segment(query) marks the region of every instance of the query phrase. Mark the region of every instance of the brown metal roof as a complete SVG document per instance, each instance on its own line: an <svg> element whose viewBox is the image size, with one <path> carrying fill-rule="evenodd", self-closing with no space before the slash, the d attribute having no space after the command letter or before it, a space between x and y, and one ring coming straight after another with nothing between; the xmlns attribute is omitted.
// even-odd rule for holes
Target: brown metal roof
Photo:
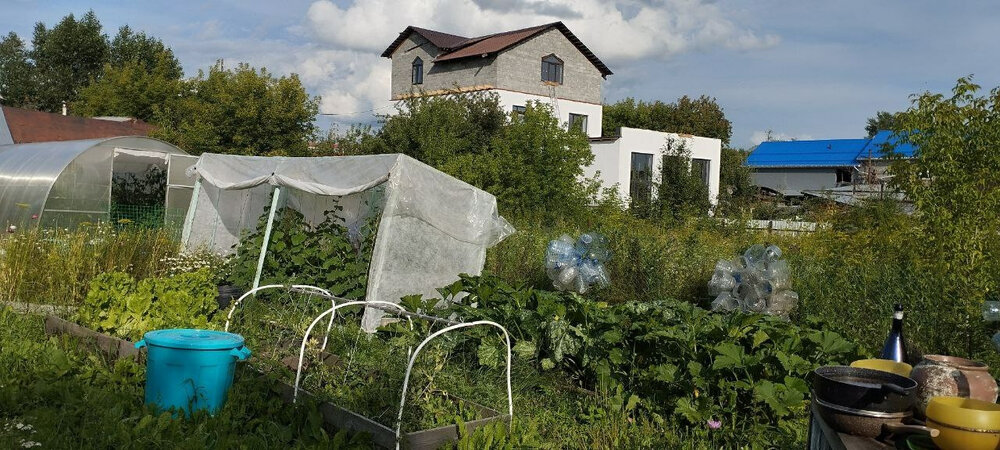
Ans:
<svg viewBox="0 0 1000 450"><path fill-rule="evenodd" d="M124 136L148 136L155 127L140 120L131 120L120 122L56 114L11 107L2 106L4 117L14 144L55 141L77 140Z"/></svg>
<svg viewBox="0 0 1000 450"><path fill-rule="evenodd" d="M516 45L540 33L552 28L557 28L582 52L601 73L604 78L613 72L561 22L554 22L548 24L478 37L472 38L463 38L459 36L408 26L382 54L383 57L389 57L404 40L413 32L418 33L444 52L435 57L435 62L442 62L456 60L464 58L494 54Z"/></svg>
<svg viewBox="0 0 1000 450"><path fill-rule="evenodd" d="M414 32L427 39L430 43L443 50L455 48L470 40L469 38L412 26L407 26L398 36L386 49L380 56L390 58L392 54L398 46L402 44L410 34Z"/></svg>
<svg viewBox="0 0 1000 450"><path fill-rule="evenodd" d="M410 27L412 30L417 32L429 40L433 44L438 47L444 49L454 48L459 46L470 39L469 38L416 27Z"/></svg>
<svg viewBox="0 0 1000 450"><path fill-rule="evenodd" d="M439 55L435 60L436 62L452 60L495 53L519 43L549 28L552 24L538 26L505 32L476 38L459 49Z"/></svg>

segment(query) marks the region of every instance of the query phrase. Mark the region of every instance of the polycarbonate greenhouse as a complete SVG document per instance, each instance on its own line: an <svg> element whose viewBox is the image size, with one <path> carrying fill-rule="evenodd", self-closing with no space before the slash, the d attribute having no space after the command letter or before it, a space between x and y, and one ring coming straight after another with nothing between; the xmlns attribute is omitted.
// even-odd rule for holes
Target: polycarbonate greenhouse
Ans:
<svg viewBox="0 0 1000 450"><path fill-rule="evenodd" d="M485 261L485 250L513 232L513 227L498 214L496 199L490 194L407 156L398 154L324 157L269 157L204 154L188 172L196 177L194 196L183 230L183 246L186 251L202 249L225 254L237 251L240 238L266 220L254 288L258 285L277 210L288 207L298 211L305 223L314 226L326 220L328 212L335 211L337 221L353 232L365 221L377 220L375 241L371 256L366 299L398 303L401 297L412 294L437 295L436 289L455 281L460 273L480 274ZM382 314L380 310L368 308L362 326L367 330L374 330Z"/></svg>
<svg viewBox="0 0 1000 450"><path fill-rule="evenodd" d="M168 143L147 137L116 137L110 138L17 144L0 146L0 222L5 226L14 225L21 226L36 223L46 226L70 227L85 222L109 221L112 204L112 188L116 176L123 174L140 174L154 167L166 171L166 183L163 202L167 211L179 211L182 218L190 203L194 182L185 173L186 169L195 163L197 158Z"/></svg>

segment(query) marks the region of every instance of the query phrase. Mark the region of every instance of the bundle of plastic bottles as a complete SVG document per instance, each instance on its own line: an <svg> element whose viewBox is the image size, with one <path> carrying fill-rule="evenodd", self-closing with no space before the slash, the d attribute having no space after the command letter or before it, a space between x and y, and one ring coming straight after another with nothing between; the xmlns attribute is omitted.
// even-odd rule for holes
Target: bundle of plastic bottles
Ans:
<svg viewBox="0 0 1000 450"><path fill-rule="evenodd" d="M582 295L595 286L602 288L607 287L610 283L604 264L611 256L606 236L592 232L583 234L576 241L567 235L563 235L558 239L550 241L547 247L545 258L546 272L557 290L577 292Z"/></svg>
<svg viewBox="0 0 1000 450"><path fill-rule="evenodd" d="M984 302L982 309L982 315L984 320L988 322L996 322L1000 321L1000 301L996 295L986 297L990 299ZM1000 351L1000 332L996 332L992 337L992 342L997 351Z"/></svg>
<svg viewBox="0 0 1000 450"><path fill-rule="evenodd" d="M787 261L781 259L782 253L779 247L772 245L766 247L758 244L750 247L739 257L732 261L726 260L719 260L716 265L714 274L708 285L710 294L716 296L711 305L713 311L727 311L738 310L776 315L787 317L798 304L798 294L790 288L790 272Z"/></svg>

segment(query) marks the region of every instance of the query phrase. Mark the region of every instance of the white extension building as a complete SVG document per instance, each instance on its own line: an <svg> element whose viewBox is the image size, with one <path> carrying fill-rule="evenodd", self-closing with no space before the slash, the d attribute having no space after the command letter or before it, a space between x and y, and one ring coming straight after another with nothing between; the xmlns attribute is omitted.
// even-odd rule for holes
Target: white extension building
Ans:
<svg viewBox="0 0 1000 450"><path fill-rule="evenodd" d="M682 144L690 152L692 171L699 176L708 187L711 203L715 204L718 198L720 182L721 140L696 136L622 127L620 131L620 136L591 139L591 148L594 155L594 162L585 169L585 177L599 176L603 188L617 188L625 200L633 198L648 198L652 193L652 187L659 173L664 156L668 154L668 142L675 147Z"/></svg>

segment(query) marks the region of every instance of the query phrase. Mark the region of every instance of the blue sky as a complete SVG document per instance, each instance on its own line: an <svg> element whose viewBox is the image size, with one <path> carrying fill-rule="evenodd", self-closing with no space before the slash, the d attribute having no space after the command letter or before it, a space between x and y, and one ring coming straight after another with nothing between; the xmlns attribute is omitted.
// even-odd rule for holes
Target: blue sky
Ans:
<svg viewBox="0 0 1000 450"><path fill-rule="evenodd" d="M321 126L373 120L370 110L387 111L389 61L377 55L408 24L469 36L562 20L615 72L603 85L606 102L628 97L671 101L684 94L716 96L733 125L733 144L743 148L754 144L770 129L774 136L806 139L859 137L864 134L865 120L879 110L906 109L911 93L948 91L958 77L973 74L976 82L987 89L1000 85L1000 51L995 32L1000 29L1000 1L819 1L571 0L427 0L213 1L70 1L0 0L0 32L14 31L28 40L35 21L52 25L68 13L81 14L93 8L110 35L123 23L158 37L175 50L189 76L223 58L230 65L240 61L267 68L276 74L298 73L311 93L322 97L321 111L343 115L320 120Z"/></svg>

